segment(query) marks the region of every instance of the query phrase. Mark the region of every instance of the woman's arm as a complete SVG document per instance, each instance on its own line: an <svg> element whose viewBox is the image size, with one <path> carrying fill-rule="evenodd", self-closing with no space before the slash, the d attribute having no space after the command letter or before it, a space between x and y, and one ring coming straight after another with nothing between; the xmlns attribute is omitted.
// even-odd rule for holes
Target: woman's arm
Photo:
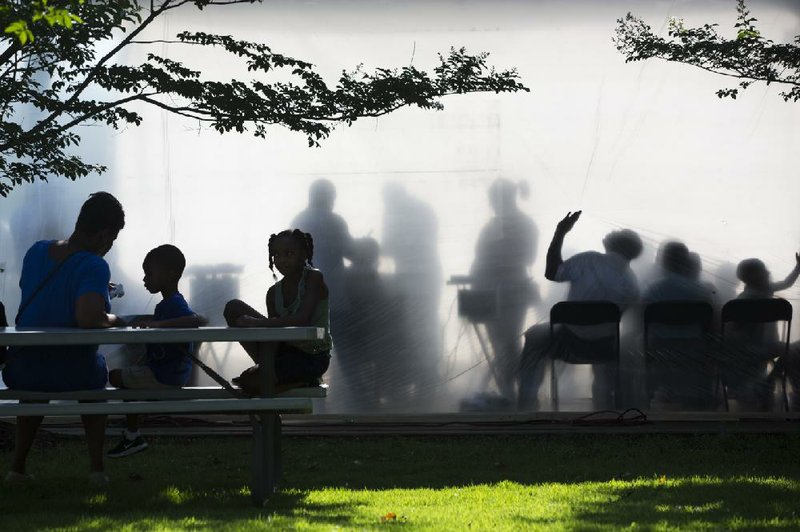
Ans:
<svg viewBox="0 0 800 532"><path fill-rule="evenodd" d="M88 292L78 297L75 308L75 319L79 328L95 329L116 327L125 325L125 321L115 315L105 311L105 300L102 294L94 292Z"/></svg>

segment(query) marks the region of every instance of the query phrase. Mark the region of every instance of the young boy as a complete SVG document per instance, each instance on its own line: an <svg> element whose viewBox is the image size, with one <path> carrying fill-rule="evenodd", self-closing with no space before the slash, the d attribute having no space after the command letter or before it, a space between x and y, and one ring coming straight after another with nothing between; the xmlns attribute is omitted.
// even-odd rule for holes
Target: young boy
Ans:
<svg viewBox="0 0 800 532"><path fill-rule="evenodd" d="M170 245L162 245L150 251L143 261L144 276L143 281L146 289L153 294L160 292L163 299L156 305L152 319L145 317L134 320L130 326L146 328L182 328L197 327L205 324L206 320L192 311L178 289L178 284L185 266L185 257L177 247ZM194 346L190 344L148 344L146 354L137 365L109 371L109 383L118 388L145 389L179 387L185 385L191 373L192 363L189 354ZM120 442L106 454L111 458L124 457L144 450L149 446L139 432L139 415L127 415L127 427Z"/></svg>

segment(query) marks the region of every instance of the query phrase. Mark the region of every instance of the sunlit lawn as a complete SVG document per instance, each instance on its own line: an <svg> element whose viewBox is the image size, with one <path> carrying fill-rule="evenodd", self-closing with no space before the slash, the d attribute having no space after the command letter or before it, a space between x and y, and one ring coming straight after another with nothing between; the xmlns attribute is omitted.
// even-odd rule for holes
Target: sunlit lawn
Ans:
<svg viewBox="0 0 800 532"><path fill-rule="evenodd" d="M0 506L2 530L89 530L212 529L216 530L374 528L396 527L437 530L488 529L709 529L800 528L800 435L691 435L578 435L382 437L284 437L284 486L265 509L252 507L247 486L250 450L247 437L151 439L148 452L108 463L113 482L106 490L91 489L86 479L85 448L81 440L67 440L51 449L38 448L29 460L37 481L25 487L3 485ZM9 452L0 456L8 464Z"/></svg>

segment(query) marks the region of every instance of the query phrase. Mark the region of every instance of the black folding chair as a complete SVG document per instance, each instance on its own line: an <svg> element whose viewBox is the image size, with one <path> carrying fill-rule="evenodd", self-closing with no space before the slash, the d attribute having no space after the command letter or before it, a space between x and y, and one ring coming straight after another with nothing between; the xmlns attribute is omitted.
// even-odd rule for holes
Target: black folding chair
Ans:
<svg viewBox="0 0 800 532"><path fill-rule="evenodd" d="M648 377L648 402L652 394L649 375L651 360L651 349L655 346L666 348L672 353L694 352L696 356L710 353L709 336L713 320L713 307L706 301L676 300L650 303L645 307L644 318L644 329L643 346L645 358L645 373ZM660 325L675 328L675 333L682 333L668 339L660 338L655 344L651 336L653 325ZM719 373L714 363L715 369L714 381L718 383ZM686 330L694 326L697 332ZM690 333L683 337L686 332Z"/></svg>
<svg viewBox="0 0 800 532"><path fill-rule="evenodd" d="M777 366L780 372L784 406L787 412L789 408L786 379L786 367L790 346L791 323L793 311L791 304L787 300L780 298L771 298L769 299L737 299L729 301L722 307L721 323L722 327L723 347L726 347L725 338L726 325L730 323L745 324L760 324L785 321L783 353ZM728 407L727 391L724 381L722 385L727 411Z"/></svg>
<svg viewBox="0 0 800 532"><path fill-rule="evenodd" d="M611 343L601 339L596 341L592 340L585 340L575 337L577 341L555 346L551 355L551 402L553 411L557 411L559 399L558 394L557 375L555 369L557 359L569 364L594 364L615 363L614 389L615 401L618 407L620 403L620 373L619 364L620 342L620 325L621 313L619 307L615 303L608 301L566 301L555 304L550 310L550 330L551 340L554 336L554 325L560 325L593 326L598 325L611 324L615 326L615 332Z"/></svg>

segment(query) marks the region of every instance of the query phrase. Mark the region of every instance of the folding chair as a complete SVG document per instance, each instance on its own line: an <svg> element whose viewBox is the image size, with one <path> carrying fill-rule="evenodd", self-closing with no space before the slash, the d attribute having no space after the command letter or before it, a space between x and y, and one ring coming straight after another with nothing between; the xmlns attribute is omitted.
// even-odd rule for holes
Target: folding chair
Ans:
<svg viewBox="0 0 800 532"><path fill-rule="evenodd" d="M729 301L723 306L721 318L723 345L725 347L725 332L727 323L750 324L760 324L785 321L785 335L781 362L777 366L780 370L784 407L787 412L789 410L785 368L788 358L790 343L791 322L793 311L791 304L787 300L780 298L773 298L769 299L737 299ZM722 382L723 393L727 411L729 407L726 387L724 382Z"/></svg>
<svg viewBox="0 0 800 532"><path fill-rule="evenodd" d="M676 300L650 303L645 307L644 322L643 350L645 358L645 373L647 377L647 400L649 401L653 391L650 387L649 369L651 362L651 349L654 345L651 341L652 325L659 325L673 327L676 333L689 332L686 336L678 334L673 338L659 339L660 344L678 353L689 347L694 350L699 347L702 353L709 353L708 333L710 333L713 319L713 307L706 301ZM697 331L696 335L685 329L696 325ZM718 382L719 374L715 364L715 370L714 381Z"/></svg>
<svg viewBox="0 0 800 532"><path fill-rule="evenodd" d="M554 325L566 325L591 326L596 325L611 324L615 325L615 332L611 349L607 349L602 339L595 342L591 340L586 340L584 349L583 341L580 352L576 352L573 346L569 346L565 349L556 348L551 355L551 404L554 411L558 410L558 381L555 369L556 359L571 364L584 364L615 363L615 403L620 404L620 375L619 364L620 342L620 325L621 313L619 307L615 303L608 301L573 301L571 302L559 302L552 307L550 313L550 337L554 339ZM596 343L596 349L592 349L592 343Z"/></svg>

